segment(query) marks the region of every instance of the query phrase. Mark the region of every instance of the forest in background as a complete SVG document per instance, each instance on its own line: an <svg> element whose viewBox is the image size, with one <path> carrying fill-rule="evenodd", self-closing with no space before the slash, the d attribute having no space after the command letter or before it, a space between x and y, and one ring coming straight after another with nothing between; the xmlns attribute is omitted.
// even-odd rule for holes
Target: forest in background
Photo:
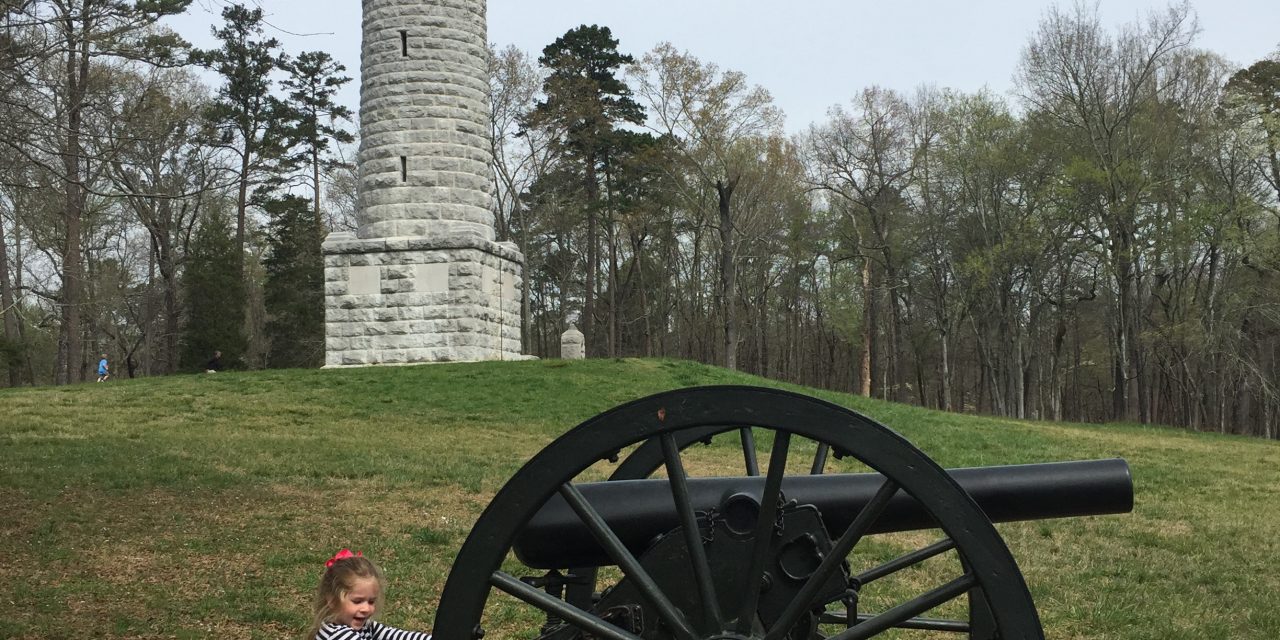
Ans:
<svg viewBox="0 0 1280 640"><path fill-rule="evenodd" d="M589 357L682 357L774 378L947 410L1041 419L1156 423L1270 438L1280 435L1280 52L1240 68L1196 46L1195 12L1182 2L1120 29L1104 30L1096 10L1080 5L1050 9L1027 40L1016 74L1016 98L924 86L909 95L878 87L848 87L850 100L802 133L787 134L767 88L668 43L634 55L600 25L575 27L537 54L496 46L491 67L496 236L517 243L526 257L523 312L525 353L557 358L560 334L573 322L585 334ZM265 32L262 11L230 4L214 34L220 46L197 51L156 23L187 8L191 0L5 0L0 48L0 370L0 385L80 383L103 352L123 377L199 370L216 349L236 368L311 367L323 362L323 280L320 241L329 232L355 227L354 114L332 98L349 79L344 66L324 52L286 52Z"/></svg>

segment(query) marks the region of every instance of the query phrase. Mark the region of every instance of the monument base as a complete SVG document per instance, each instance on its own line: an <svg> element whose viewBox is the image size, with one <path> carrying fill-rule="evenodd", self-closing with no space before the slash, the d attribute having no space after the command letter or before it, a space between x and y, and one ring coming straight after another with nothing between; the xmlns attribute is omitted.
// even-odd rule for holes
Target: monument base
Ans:
<svg viewBox="0 0 1280 640"><path fill-rule="evenodd" d="M521 353L520 292L523 258L513 243L499 243L468 235L359 239L352 233L334 232L324 240L325 284L326 367L396 365L434 362L530 359Z"/></svg>

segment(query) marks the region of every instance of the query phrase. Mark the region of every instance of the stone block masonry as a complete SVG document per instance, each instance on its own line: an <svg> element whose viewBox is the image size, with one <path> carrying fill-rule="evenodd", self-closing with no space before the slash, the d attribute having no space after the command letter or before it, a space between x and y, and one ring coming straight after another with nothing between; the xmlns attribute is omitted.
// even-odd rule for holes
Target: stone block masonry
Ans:
<svg viewBox="0 0 1280 640"><path fill-rule="evenodd" d="M351 234L334 233L325 242L326 342L326 367L506 359L521 359L520 310L520 255L512 245L464 238L423 238L362 240Z"/></svg>
<svg viewBox="0 0 1280 640"><path fill-rule="evenodd" d="M491 152L488 99L488 51L485 0L363 0L358 207L356 233L333 233L325 240L326 367L526 358L521 355L520 298L523 257L512 244L494 242Z"/></svg>
<svg viewBox="0 0 1280 640"><path fill-rule="evenodd" d="M484 0L364 0L363 38L361 72L361 145L358 157L360 184L359 238L406 237L459 233L493 239L491 150L488 99L488 53Z"/></svg>

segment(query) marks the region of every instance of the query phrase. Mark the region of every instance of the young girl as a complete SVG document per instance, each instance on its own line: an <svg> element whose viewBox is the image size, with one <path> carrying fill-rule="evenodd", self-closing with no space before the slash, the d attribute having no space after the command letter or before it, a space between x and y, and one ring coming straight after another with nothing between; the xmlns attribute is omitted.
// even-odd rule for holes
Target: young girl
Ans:
<svg viewBox="0 0 1280 640"><path fill-rule="evenodd" d="M321 579L314 605L315 620L307 640L431 640L431 634L396 629L372 620L385 589L385 579L380 569L361 554L342 549L326 562L326 569Z"/></svg>

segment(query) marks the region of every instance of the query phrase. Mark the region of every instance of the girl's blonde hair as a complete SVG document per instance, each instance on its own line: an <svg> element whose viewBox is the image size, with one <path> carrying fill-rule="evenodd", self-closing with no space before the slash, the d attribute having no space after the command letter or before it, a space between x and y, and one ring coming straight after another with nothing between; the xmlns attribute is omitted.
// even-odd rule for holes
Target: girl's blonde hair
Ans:
<svg viewBox="0 0 1280 640"><path fill-rule="evenodd" d="M379 599L382 600L386 591L386 580L381 570L371 561L361 556L351 556L334 562L325 571L320 580L313 605L313 623L304 640L313 640L323 625L334 621L335 615L345 597L354 587L357 580L376 579L379 589Z"/></svg>

